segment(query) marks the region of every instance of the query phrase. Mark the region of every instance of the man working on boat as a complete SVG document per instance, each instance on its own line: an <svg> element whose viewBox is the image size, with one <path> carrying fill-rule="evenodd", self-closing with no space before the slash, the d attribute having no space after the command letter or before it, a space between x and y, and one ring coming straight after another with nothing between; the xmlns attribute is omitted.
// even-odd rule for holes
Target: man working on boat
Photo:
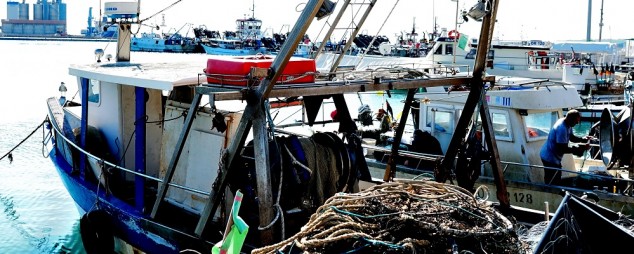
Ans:
<svg viewBox="0 0 634 254"><path fill-rule="evenodd" d="M549 133L546 142L541 148L540 155L544 167L544 180L546 184L561 185L561 171L556 169L561 169L562 167L561 161L565 153L572 153L576 155L583 154L583 152L590 148L588 141L589 137L580 138L573 134L572 128L581 121L581 116L579 112L573 109L568 111L565 117L556 121ZM573 146L569 146L569 142L578 143L585 143L585 145Z"/></svg>

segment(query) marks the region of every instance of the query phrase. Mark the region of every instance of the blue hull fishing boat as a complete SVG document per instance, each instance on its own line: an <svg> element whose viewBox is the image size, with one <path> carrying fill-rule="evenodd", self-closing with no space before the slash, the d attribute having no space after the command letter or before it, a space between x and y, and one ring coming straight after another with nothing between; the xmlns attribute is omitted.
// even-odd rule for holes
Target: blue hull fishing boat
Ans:
<svg viewBox="0 0 634 254"><path fill-rule="evenodd" d="M416 90L421 87L484 83L483 76L413 76L417 71L383 73L364 81L318 81L315 66L300 73L292 71L314 66L310 59L291 60L292 54L313 20L331 14L323 0L311 0L306 5L290 36L277 57L264 59L234 57L229 60L194 54L179 58L182 62L130 62L130 27L138 21L138 2L114 2L105 4L106 15L121 27L117 42L115 63L106 62L70 67L69 74L77 77L81 103L66 101L65 97L47 99L49 125L52 137L46 145L51 148L49 153L62 181L81 212L80 230L87 253L112 253L117 245L125 252L164 253L236 253L240 252L267 253L321 252L338 253L356 251L383 253L396 251L437 253L458 248L469 252L515 253L519 243L510 221L463 189L449 184L414 181L383 184L370 175L359 136L343 94L364 91L408 90L395 140L400 140ZM332 97L337 110L338 133L315 133L311 136L279 135L269 109L275 98L296 98L302 95L309 126L314 124L324 98ZM323 241L287 237L296 233L308 236L303 230L314 214L334 214L363 219L385 218L384 214L397 214L388 221L400 225L388 228L389 240L382 231L359 233L340 242L338 237L330 237L330 246L311 244ZM414 234L424 238L412 240L411 230L423 230L419 223L432 215L419 216L424 209L408 211L396 199L411 195L416 197L406 202L432 204L435 214L458 214L469 226L428 234ZM466 236L464 228L474 228L471 218L463 213L464 205L448 205L461 211L445 212L448 197L450 202L460 196L475 212L504 221L503 228L486 221L478 224L487 230ZM506 190L494 139L485 138L490 149L500 207L511 211ZM384 190L383 200L370 200L371 205L355 204L335 207L327 202L336 199L358 200L353 194L360 193L369 185ZM388 225L377 221L367 221L360 227L339 229L349 223L323 228L332 231L332 236ZM462 117L472 116L475 108L485 107L469 99L462 110ZM460 118L452 139L464 138L466 124ZM486 126L485 137L494 135L494 124L486 117L481 123ZM223 63L220 69L227 68L229 62L236 65L230 70L211 73L215 63ZM480 85L474 85L468 97L485 94ZM487 32L496 16L488 15L483 30ZM392 160L384 175L389 179L396 166ZM431 188L412 188L412 186L432 186L433 193L413 193ZM456 142L451 142L445 153L457 152ZM512 242L498 247L495 243L502 237ZM383 215L375 216L360 214L370 210ZM201 73L206 63L210 73ZM220 79L228 82L222 84L212 83ZM310 235L317 238L326 234L319 233ZM391 236L404 237L396 242ZM481 241L495 244L482 246ZM458 238L450 232L460 232ZM421 202L423 197L434 197ZM397 221L406 216L408 221ZM482 240L485 235L492 240Z"/></svg>
<svg viewBox="0 0 634 254"><path fill-rule="evenodd" d="M163 52L186 53L194 53L197 48L197 42L194 40L196 39L184 37L177 33L169 35L161 35L153 33L144 33L139 37L132 37L131 51L154 52Z"/></svg>
<svg viewBox="0 0 634 254"><path fill-rule="evenodd" d="M200 43L206 54L213 55L231 55L235 56L244 55L267 54L268 50L264 47L258 46L244 46L243 41L239 40L214 39L210 39L205 43Z"/></svg>
<svg viewBox="0 0 634 254"><path fill-rule="evenodd" d="M106 16L121 27L117 41L115 62L105 61L90 65L69 67L69 73L77 78L81 103L67 101L64 97L47 99L49 125L52 133L49 156L57 169L61 179L81 213L80 228L83 243L88 253L112 252L116 246L146 253L180 253L186 250L195 250L201 253L242 248L249 225L256 225L251 216L247 216L248 224L242 222L238 210L241 203L241 190L245 192L246 214L254 214L255 193L252 188L237 188L243 181L232 180L220 187L225 178L217 169L226 161L224 152L232 142L245 141L236 137L242 112L222 110L214 105L199 107L203 94L194 90L208 80L201 72L210 56L194 54L178 59L186 62L130 62L131 28L138 17L138 2L115 2L106 4ZM249 234L248 244L244 244L245 251L273 241L267 233L261 235L256 231ZM218 91L235 91L233 97L247 86L243 85L220 86ZM257 61L257 65L277 67L278 63L272 58ZM281 80L300 80L295 75L280 71ZM314 60L303 59L303 66L313 67L309 71L314 75ZM240 97L225 99L212 96L214 101L232 100L240 106ZM237 61L233 61L236 70L249 70ZM248 73L242 73L242 79L247 80ZM244 66L255 63L245 60ZM270 185L267 190L259 191L272 193ZM99 56L103 56L103 50L98 50Z"/></svg>
<svg viewBox="0 0 634 254"><path fill-rule="evenodd" d="M185 28L187 28L186 35L192 27L192 24L187 23L177 30L172 29L168 32L154 33L156 32L142 33L139 37L135 36L131 38L131 51L158 52L190 53L194 53L198 47L198 42L197 38L187 37L181 31ZM163 22L161 26L165 26L165 21L163 15ZM156 30L160 30L160 26L155 26Z"/></svg>
<svg viewBox="0 0 634 254"><path fill-rule="evenodd" d="M206 53L212 55L245 55L266 54L270 51L262 44L262 20L255 18L253 7L252 11L253 13L251 17L247 18L241 18L236 20L236 31L225 31L223 37L216 33L217 37L206 38L200 43Z"/></svg>

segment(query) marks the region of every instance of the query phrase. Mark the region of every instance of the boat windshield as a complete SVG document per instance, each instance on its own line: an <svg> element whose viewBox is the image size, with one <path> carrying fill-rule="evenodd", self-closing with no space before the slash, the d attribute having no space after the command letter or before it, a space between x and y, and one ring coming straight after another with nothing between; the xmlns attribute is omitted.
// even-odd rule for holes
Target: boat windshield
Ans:
<svg viewBox="0 0 634 254"><path fill-rule="evenodd" d="M559 117L558 111L549 111L547 112L529 112L523 116L526 130L526 134L529 140L541 139L547 137L551 128Z"/></svg>

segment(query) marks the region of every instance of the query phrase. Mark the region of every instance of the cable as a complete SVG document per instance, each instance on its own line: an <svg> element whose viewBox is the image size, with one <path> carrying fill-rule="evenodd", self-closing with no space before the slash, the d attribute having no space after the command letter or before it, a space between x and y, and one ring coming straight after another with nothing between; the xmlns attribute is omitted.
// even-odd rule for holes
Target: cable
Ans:
<svg viewBox="0 0 634 254"><path fill-rule="evenodd" d="M5 157L9 156L9 158L13 158L12 157L11 153L21 145L35 133L39 128L43 126L43 124L47 122L48 116L47 119L46 119L35 128L27 137L22 140L15 146L6 153L1 157L0 156L0 160L4 159Z"/></svg>
<svg viewBox="0 0 634 254"><path fill-rule="evenodd" d="M177 1L173 3L156 13L144 19L139 21L139 23L141 23L148 20L161 13L176 5L177 4L183 0L177 0Z"/></svg>
<svg viewBox="0 0 634 254"><path fill-rule="evenodd" d="M387 21L390 17L395 8L399 1L400 0L397 0L394 4L394 5L388 14L388 15L384 21L383 22L381 26L378 30L376 35L373 38L364 52L361 56L361 60L364 57L372 46L375 40L379 35L380 32ZM355 67L356 69L356 66Z"/></svg>

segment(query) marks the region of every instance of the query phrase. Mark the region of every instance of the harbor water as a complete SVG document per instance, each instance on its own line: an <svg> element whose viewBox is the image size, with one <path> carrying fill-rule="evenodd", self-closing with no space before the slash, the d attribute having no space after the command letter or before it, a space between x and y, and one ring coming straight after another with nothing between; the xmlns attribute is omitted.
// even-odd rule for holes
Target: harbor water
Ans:
<svg viewBox="0 0 634 254"><path fill-rule="evenodd" d="M12 162L8 155L0 161L0 232L0 253L84 253L79 232L79 213L70 196L64 188L52 163L46 156L46 150L42 148L43 128L36 129L46 118L45 98L58 95L59 82L66 82L70 98L77 92L76 83L68 74L68 64L94 61L94 50L98 47L105 47L107 43L99 42L8 41L0 39L0 71L0 86L3 91L0 101L0 157L16 147L12 154ZM37 130L27 139L34 130Z"/></svg>

